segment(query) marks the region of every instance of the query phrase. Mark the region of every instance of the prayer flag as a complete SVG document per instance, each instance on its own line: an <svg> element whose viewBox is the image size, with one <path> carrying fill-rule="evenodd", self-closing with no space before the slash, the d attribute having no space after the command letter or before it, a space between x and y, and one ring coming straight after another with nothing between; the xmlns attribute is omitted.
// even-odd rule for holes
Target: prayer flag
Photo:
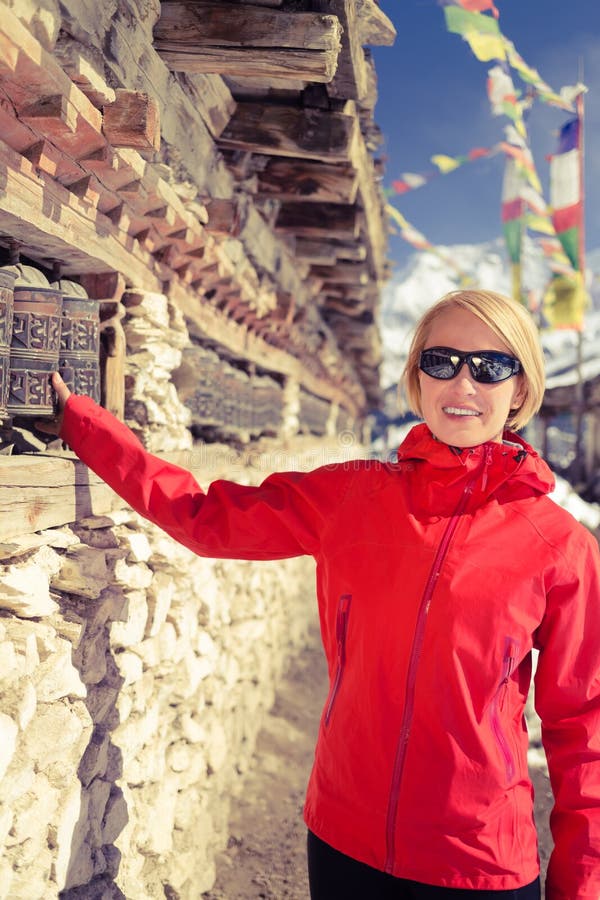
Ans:
<svg viewBox="0 0 600 900"><path fill-rule="evenodd" d="M552 278L546 290L543 300L543 312L551 327L582 330L584 323L584 315L587 303L587 296L584 286L581 272L575 272L570 275L559 274Z"/></svg>
<svg viewBox="0 0 600 900"><path fill-rule="evenodd" d="M555 234L555 230L549 218L545 216L530 213L526 213L525 221L528 229L547 235L554 236Z"/></svg>
<svg viewBox="0 0 600 900"><path fill-rule="evenodd" d="M552 220L558 237L575 270L580 270L579 247L583 212L581 174L580 119L577 117L568 121L562 128L560 132L557 153L550 158L550 202L552 209Z"/></svg>
<svg viewBox="0 0 600 900"><path fill-rule="evenodd" d="M475 56L482 61L505 58L504 39L499 29L496 19L478 12L472 12L458 6L446 6L444 10L448 32L460 34L468 42Z"/></svg>
<svg viewBox="0 0 600 900"><path fill-rule="evenodd" d="M460 161L444 154L437 154L431 157L431 160L440 170L444 174L452 171L460 166Z"/></svg>
<svg viewBox="0 0 600 900"><path fill-rule="evenodd" d="M488 10L490 10L497 19L499 15L499 13L492 0L443 0L443 5L449 5L451 4L459 6L466 10L474 12L482 12Z"/></svg>
<svg viewBox="0 0 600 900"><path fill-rule="evenodd" d="M507 158L503 182L501 215L507 248L511 262L520 262L524 209L524 202L521 196L521 191L523 184L523 179L512 158Z"/></svg>

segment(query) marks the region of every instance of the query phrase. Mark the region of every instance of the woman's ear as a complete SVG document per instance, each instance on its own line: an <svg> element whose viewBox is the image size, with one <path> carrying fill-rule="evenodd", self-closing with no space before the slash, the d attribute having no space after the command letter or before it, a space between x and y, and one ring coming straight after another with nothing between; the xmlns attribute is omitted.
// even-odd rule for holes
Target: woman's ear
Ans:
<svg viewBox="0 0 600 900"><path fill-rule="evenodd" d="M519 409L526 397L527 391L525 382L522 376L520 374L515 377L515 383L511 405L511 409Z"/></svg>

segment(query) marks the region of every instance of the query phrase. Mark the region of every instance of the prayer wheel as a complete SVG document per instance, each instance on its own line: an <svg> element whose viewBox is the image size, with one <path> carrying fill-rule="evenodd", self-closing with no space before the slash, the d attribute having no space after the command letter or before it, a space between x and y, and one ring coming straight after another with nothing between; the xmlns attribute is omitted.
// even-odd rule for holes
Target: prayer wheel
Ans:
<svg viewBox="0 0 600 900"><path fill-rule="evenodd" d="M62 295L60 291L50 287L41 274L27 266L19 266L21 273L14 284L14 313L10 352L9 396L7 406L8 415L49 416L54 414L53 391L50 383L51 373L58 368L61 327Z"/></svg>
<svg viewBox="0 0 600 900"><path fill-rule="evenodd" d="M99 356L100 347L99 324L99 301L88 298L81 286L71 282L61 280L56 285L63 293L60 346L58 367L62 378L72 392L90 397L100 403L100 379Z"/></svg>
<svg viewBox="0 0 600 900"><path fill-rule="evenodd" d="M13 325L14 283L18 273L16 269L0 269L0 420L8 417L8 403L10 368L10 348Z"/></svg>

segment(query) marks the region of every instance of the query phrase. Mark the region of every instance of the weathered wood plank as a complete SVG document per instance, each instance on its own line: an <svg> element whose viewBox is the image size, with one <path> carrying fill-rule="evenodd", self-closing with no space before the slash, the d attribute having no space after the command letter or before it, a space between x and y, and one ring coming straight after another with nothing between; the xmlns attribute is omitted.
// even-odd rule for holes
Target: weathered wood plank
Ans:
<svg viewBox="0 0 600 900"><path fill-rule="evenodd" d="M145 150L158 150L160 146L160 129L158 104L155 99L144 92L116 89L114 102L103 107L103 117L102 130L107 139L112 146L118 148L131 148Z"/></svg>
<svg viewBox="0 0 600 900"><path fill-rule="evenodd" d="M314 265L329 266L333 266L337 259L334 247L329 243L323 240L312 240L307 238L297 237L295 240L295 257Z"/></svg>
<svg viewBox="0 0 600 900"><path fill-rule="evenodd" d="M356 263L349 262L347 263L338 263L332 267L313 266L312 273L328 282L340 284L361 286L369 284L369 274L364 265Z"/></svg>
<svg viewBox="0 0 600 900"><path fill-rule="evenodd" d="M120 268L139 285L151 290L159 290L161 283L159 273L153 273L152 259L137 247L131 238L115 228L110 220L81 201L69 190L43 174L37 173L31 163L0 141L0 171L2 175L2 185L0 189L0 231L24 243L33 257L62 259L64 274L96 271L100 260L105 268Z"/></svg>
<svg viewBox="0 0 600 900"><path fill-rule="evenodd" d="M334 50L339 51L342 28L336 16L310 12L288 12L249 5L244 6L224 0L220 2L207 2L203 0L164 0L161 4L161 16L154 29L154 43L157 50L184 48L191 52L208 47L223 51L242 47L274 49Z"/></svg>
<svg viewBox="0 0 600 900"><path fill-rule="evenodd" d="M352 166L341 164L329 164L305 160L278 158L270 158L263 167L260 160L252 159L257 169L258 181L257 194L281 200L297 200L353 204L356 198L358 183L356 174Z"/></svg>
<svg viewBox="0 0 600 900"><path fill-rule="evenodd" d="M334 13L338 18L343 28L342 45L335 74L328 88L330 96L338 98L361 100L366 96L368 85L364 52L362 46L362 37L357 26L356 0L316 0L316 7L319 11Z"/></svg>
<svg viewBox="0 0 600 900"><path fill-rule="evenodd" d="M75 521L89 515L100 515L108 513L123 506L123 501L81 462L61 457L16 456L1 458L0 463L0 540L5 541L23 534Z"/></svg>
<svg viewBox="0 0 600 900"><path fill-rule="evenodd" d="M219 145L235 149L244 149L276 156L296 157L331 162L347 162L358 123L356 117L317 109L302 109L294 107L243 102L238 104L236 111L219 139Z"/></svg>
<svg viewBox="0 0 600 900"><path fill-rule="evenodd" d="M275 227L277 231L290 232L303 237L316 238L334 238L349 239L356 238L359 233L359 224L357 211L354 206L339 204L285 203L281 206Z"/></svg>
<svg viewBox="0 0 600 900"><path fill-rule="evenodd" d="M387 228L384 220L383 199L379 189L374 167L373 159L367 149L363 138L360 132L356 132L354 138L351 154L351 158L358 175L358 203L363 211L367 233L369 238L371 254L377 278L383 278L385 270L385 256L388 240Z"/></svg>
<svg viewBox="0 0 600 900"><path fill-rule="evenodd" d="M211 134L215 138L219 137L236 109L236 103L229 89L222 78L217 75L188 73L189 93L201 117Z"/></svg>
<svg viewBox="0 0 600 900"><path fill-rule="evenodd" d="M108 85L103 75L104 61L99 52L89 47L84 47L76 42L68 35L61 33L52 53L69 77L98 109L115 101L115 90Z"/></svg>
<svg viewBox="0 0 600 900"><path fill-rule="evenodd" d="M392 46L398 33L393 23L374 0L355 0L357 12L361 43L364 45L368 44L374 46Z"/></svg>
<svg viewBox="0 0 600 900"><path fill-rule="evenodd" d="M158 53L170 70L196 74L215 74L225 76L246 76L297 82L312 81L327 83L331 81L337 66L337 55L334 51L288 50L244 48L204 48L200 50L190 50L186 48L158 49Z"/></svg>
<svg viewBox="0 0 600 900"><path fill-rule="evenodd" d="M101 131L101 114L81 91L76 88L51 54L46 51L7 7L3 7L0 22L0 79L16 110L27 123L37 127L41 137L52 134L53 143L74 160L86 152L92 152L104 143Z"/></svg>
<svg viewBox="0 0 600 900"><path fill-rule="evenodd" d="M347 241L333 241L330 246L334 250L338 260L348 261L361 262L367 259L367 249L364 243L359 241L345 242Z"/></svg>
<svg viewBox="0 0 600 900"><path fill-rule="evenodd" d="M332 381L314 375L305 367L300 359L267 343L261 338L248 332L247 328L227 318L219 310L207 303L199 303L198 299L176 284L172 285L171 296L174 302L185 315L196 334L212 337L232 352L264 368L267 359L269 369L275 372L292 376L314 393L318 395L335 401L350 410L352 415L356 415L364 403L364 393L357 383L351 390L344 390Z"/></svg>

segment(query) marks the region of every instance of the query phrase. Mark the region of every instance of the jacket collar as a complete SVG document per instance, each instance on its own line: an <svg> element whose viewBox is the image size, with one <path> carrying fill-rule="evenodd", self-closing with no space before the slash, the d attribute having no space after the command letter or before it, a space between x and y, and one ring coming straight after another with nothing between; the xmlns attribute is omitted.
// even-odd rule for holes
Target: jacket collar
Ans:
<svg viewBox="0 0 600 900"><path fill-rule="evenodd" d="M490 442L470 448L454 448L436 439L424 423L413 427L398 450L398 462L401 469L408 465L420 474L419 481L420 504L432 512L437 508L442 515L454 509L467 485L471 494L467 508L477 507L494 494L499 502L549 493L554 487L554 477L548 466L534 449L517 434L507 431L504 435L505 443Z"/></svg>

